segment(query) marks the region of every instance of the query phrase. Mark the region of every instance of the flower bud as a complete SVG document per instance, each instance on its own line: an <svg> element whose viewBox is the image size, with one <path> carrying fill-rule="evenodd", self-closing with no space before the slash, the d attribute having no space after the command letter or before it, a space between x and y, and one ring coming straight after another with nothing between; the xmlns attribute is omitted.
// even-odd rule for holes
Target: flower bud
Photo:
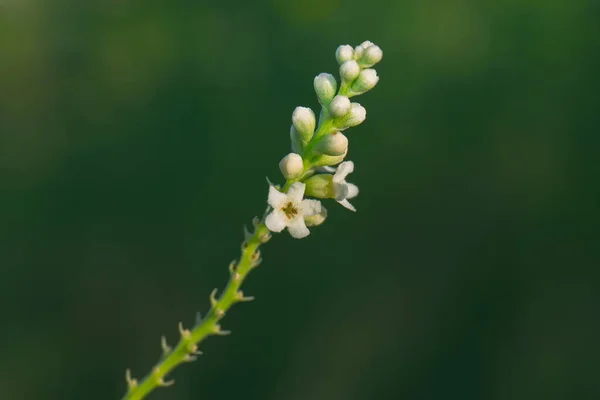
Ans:
<svg viewBox="0 0 600 400"><path fill-rule="evenodd" d="M335 166L343 161L347 154L347 152L343 154L338 156L321 155L316 158L312 160L312 166L315 167Z"/></svg>
<svg viewBox="0 0 600 400"><path fill-rule="evenodd" d="M367 48L374 45L374 43L370 41L365 41L361 43L360 46L366 49Z"/></svg>
<svg viewBox="0 0 600 400"><path fill-rule="evenodd" d="M357 45L354 50L353 57L355 60L359 60L361 58L365 51L365 48L361 45Z"/></svg>
<svg viewBox="0 0 600 400"><path fill-rule="evenodd" d="M284 178L289 179L294 179L298 177L303 173L304 169L303 161L301 156L295 153L291 153L287 155L280 161L279 166Z"/></svg>
<svg viewBox="0 0 600 400"><path fill-rule="evenodd" d="M336 80L332 74L326 73L322 73L315 77L314 82L314 88L317 95L318 99L321 104L328 104L332 100L335 95L337 88L337 84Z"/></svg>
<svg viewBox="0 0 600 400"><path fill-rule="evenodd" d="M321 225L326 219L328 214L327 209L323 206L321 206L321 212L317 214L309 217L305 217L305 223L307 227L312 227Z"/></svg>
<svg viewBox="0 0 600 400"><path fill-rule="evenodd" d="M311 177L304 182L306 185L305 191L305 195L314 197L319 198L334 198L333 175L329 174L318 174Z"/></svg>
<svg viewBox="0 0 600 400"><path fill-rule="evenodd" d="M349 112L351 108L351 104L349 99L345 96L337 95L333 99L329 105L329 111L332 117L337 118L341 117L345 115Z"/></svg>
<svg viewBox="0 0 600 400"><path fill-rule="evenodd" d="M369 68L361 71L358 77L351 87L351 91L355 94L360 94L370 90L376 85L379 80L376 70Z"/></svg>
<svg viewBox="0 0 600 400"><path fill-rule="evenodd" d="M295 129L298 133L302 141L306 143L311 139L315 129L316 123L314 112L310 108L304 107L296 107L293 113L292 118L292 122Z"/></svg>
<svg viewBox="0 0 600 400"><path fill-rule="evenodd" d="M336 127L341 130L358 125L363 122L366 118L366 112L365 108L358 103L351 103L351 109L349 113L338 121L336 121Z"/></svg>
<svg viewBox="0 0 600 400"><path fill-rule="evenodd" d="M360 72L360 68L358 64L355 60L350 60L344 62L340 67L340 75L343 81L351 82L355 80L358 76Z"/></svg>
<svg viewBox="0 0 600 400"><path fill-rule="evenodd" d="M336 53L336 58L338 62L341 66L344 62L352 59L353 57L354 49L349 45L342 45L337 48Z"/></svg>
<svg viewBox="0 0 600 400"><path fill-rule="evenodd" d="M375 45L371 45L371 46L366 48L359 60L359 64L364 67L370 67L376 64L381 61L382 57L382 51L379 46Z"/></svg>
<svg viewBox="0 0 600 400"><path fill-rule="evenodd" d="M302 141L300 136L296 130L293 125L291 125L290 132L290 136L292 151L295 153L300 154L303 152L304 148L304 144Z"/></svg>
<svg viewBox="0 0 600 400"><path fill-rule="evenodd" d="M340 132L336 131L328 134L317 144L317 150L321 153L327 155L333 156L337 156L342 155L346 153L348 149L348 141L347 137Z"/></svg>

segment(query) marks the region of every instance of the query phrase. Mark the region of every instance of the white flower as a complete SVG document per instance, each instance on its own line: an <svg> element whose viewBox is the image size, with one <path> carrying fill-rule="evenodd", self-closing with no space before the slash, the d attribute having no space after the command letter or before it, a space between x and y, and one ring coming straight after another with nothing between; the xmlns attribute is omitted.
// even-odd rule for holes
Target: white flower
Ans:
<svg viewBox="0 0 600 400"><path fill-rule="evenodd" d="M306 225L304 218L316 215L321 212L321 203L316 200L303 200L305 188L305 183L297 182L291 185L287 193L282 193L272 186L269 187L268 204L274 209L266 218L265 223L268 229L273 232L281 232L286 226L292 237L299 239L308 236L310 233Z"/></svg>
<svg viewBox="0 0 600 400"><path fill-rule="evenodd" d="M359 190L357 186L351 183L347 183L345 179L348 175L354 171L354 163L351 161L346 161L339 165L336 172L333 177L332 181L333 189L336 201L346 208L352 211L357 211L348 200L358 196Z"/></svg>

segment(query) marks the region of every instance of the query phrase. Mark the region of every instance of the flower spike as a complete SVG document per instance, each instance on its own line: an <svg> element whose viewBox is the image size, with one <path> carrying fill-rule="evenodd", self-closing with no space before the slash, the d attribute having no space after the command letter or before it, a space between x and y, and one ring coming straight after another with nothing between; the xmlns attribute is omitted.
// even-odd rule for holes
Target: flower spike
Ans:
<svg viewBox="0 0 600 400"><path fill-rule="evenodd" d="M240 249L241 255L229 263L229 281L220 293L216 288L209 294L210 308L204 319L197 313L194 327L186 330L180 322L178 326L180 339L176 346L169 346L165 337L161 337L162 356L156 366L140 383L131 376L131 370L126 371L127 391L122 400L141 400L157 387L165 387L174 384L173 380L165 381L167 375L176 367L183 363L195 361L201 353L198 349L198 344L210 335L230 335L229 331L222 329L220 321L234 304L251 301L255 298L245 295L241 287L250 272L262 263L261 246L269 241L273 235L287 229L292 238L299 239L308 236L312 230L327 221L328 211L321 202L334 200L349 210L356 211L350 200L358 196L359 190L357 186L345 180L354 169L354 163L345 160L349 150L349 136L346 130L365 122L367 110L359 103L351 102L351 98L369 91L379 83L379 77L374 67L382 58L382 49L368 40L357 46L340 45L335 52L339 74L337 78L328 73L321 73L314 78L312 83L321 112L316 113L309 107L296 107L292 114L289 136L292 150L279 161L279 168L284 180L276 184L267 179L268 187L267 206L261 218L254 217L250 228L244 226L244 238Z"/></svg>

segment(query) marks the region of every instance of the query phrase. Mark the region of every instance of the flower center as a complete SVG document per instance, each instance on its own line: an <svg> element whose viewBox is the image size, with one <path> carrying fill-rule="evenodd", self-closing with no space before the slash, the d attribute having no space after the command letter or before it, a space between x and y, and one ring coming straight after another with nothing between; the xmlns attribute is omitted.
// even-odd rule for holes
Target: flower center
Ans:
<svg viewBox="0 0 600 400"><path fill-rule="evenodd" d="M296 208L292 202L288 202L285 207L282 207L281 210L286 216L289 220L295 217L299 212L298 208Z"/></svg>

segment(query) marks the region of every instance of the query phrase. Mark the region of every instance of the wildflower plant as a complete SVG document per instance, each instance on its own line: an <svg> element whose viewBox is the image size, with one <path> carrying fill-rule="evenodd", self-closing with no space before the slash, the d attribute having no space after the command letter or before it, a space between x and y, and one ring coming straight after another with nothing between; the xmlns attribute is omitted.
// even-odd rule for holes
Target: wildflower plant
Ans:
<svg viewBox="0 0 600 400"><path fill-rule="evenodd" d="M140 383L132 377L130 371L126 370L127 392L122 400L141 400L157 387L173 385L174 381L164 379L179 364L194 361L200 353L197 346L209 336L230 334L221 328L220 322L233 304L254 300L239 289L251 270L260 265L262 260L259 247L269 241L274 233L279 233L286 229L292 237L299 239L310 235L309 227L321 225L327 218L327 209L322 205L321 200L332 199L347 209L357 211L349 201L358 195L359 191L357 186L345 180L354 169L353 161L344 161L348 152L348 138L342 132L363 122L366 117L365 107L349 99L371 90L379 80L377 73L372 67L382 59L382 49L367 40L358 46L342 45L338 47L336 53L341 81L339 86L334 76L328 73L321 73L314 78L314 89L321 107L318 122L312 108L298 107L293 111L290 135L292 153L285 155L278 165L286 182L281 187L269 182L267 201L268 207L262 218L254 217L252 233L245 228L245 239L242 245L240 258L231 262L229 266L230 278L224 290L217 297L217 288L210 295L210 310L203 318L198 313L194 327L186 330L180 322L179 327L180 340L175 347L170 347L163 336L161 341L162 356L147 376ZM308 196L316 199L304 199Z"/></svg>

